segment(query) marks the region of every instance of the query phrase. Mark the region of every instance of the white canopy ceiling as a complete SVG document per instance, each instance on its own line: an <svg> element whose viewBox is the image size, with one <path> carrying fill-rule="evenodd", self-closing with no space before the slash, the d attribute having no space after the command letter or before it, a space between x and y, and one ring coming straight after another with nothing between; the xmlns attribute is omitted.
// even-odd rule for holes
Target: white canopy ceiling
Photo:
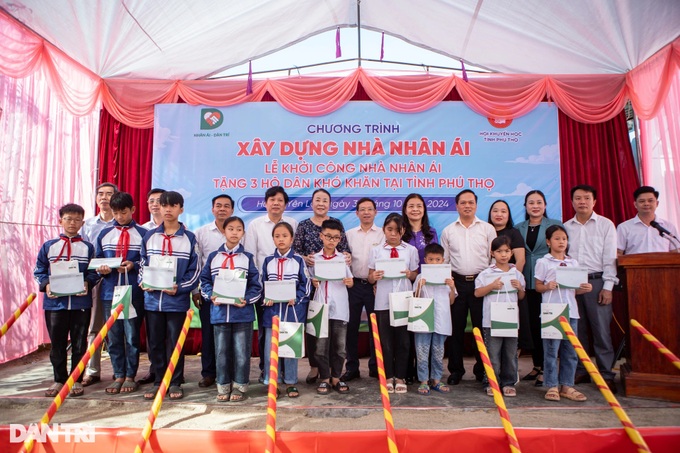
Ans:
<svg viewBox="0 0 680 453"><path fill-rule="evenodd" d="M165 0L161 1L137 0L0 0L0 7L93 72L104 78L192 79L205 77L272 53L328 30L358 26L357 0ZM680 0L362 0L360 4L361 28L384 32L414 44L489 70L508 73L577 74L626 73L680 35Z"/></svg>

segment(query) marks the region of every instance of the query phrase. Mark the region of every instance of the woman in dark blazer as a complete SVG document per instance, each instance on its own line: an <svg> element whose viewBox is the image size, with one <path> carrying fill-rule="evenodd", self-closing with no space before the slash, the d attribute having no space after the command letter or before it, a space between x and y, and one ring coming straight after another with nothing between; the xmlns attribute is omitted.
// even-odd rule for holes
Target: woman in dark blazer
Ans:
<svg viewBox="0 0 680 453"><path fill-rule="evenodd" d="M534 271L537 260L549 253L545 237L545 232L548 227L554 225L563 225L560 221L548 218L546 212L547 203L544 194L539 190L532 190L526 194L524 204L526 212L525 221L515 226L524 239L526 250L526 262L523 271L526 282L526 304L520 304L528 311L528 327L522 318L526 320L527 316L520 316L520 336L530 329L533 346L532 352L533 364L533 370L522 379L524 380L536 380L536 386L541 386L543 382L542 376L543 360L543 346L541 336L541 325L540 316L541 294L535 290Z"/></svg>

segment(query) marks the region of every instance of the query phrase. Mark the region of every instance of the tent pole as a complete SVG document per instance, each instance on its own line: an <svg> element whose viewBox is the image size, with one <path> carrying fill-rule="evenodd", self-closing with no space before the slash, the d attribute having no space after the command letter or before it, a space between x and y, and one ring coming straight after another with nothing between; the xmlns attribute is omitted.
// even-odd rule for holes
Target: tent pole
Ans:
<svg viewBox="0 0 680 453"><path fill-rule="evenodd" d="M361 19L360 6L361 0L357 0L357 18L358 48L358 57L357 61L358 63L358 67L362 67L361 46Z"/></svg>

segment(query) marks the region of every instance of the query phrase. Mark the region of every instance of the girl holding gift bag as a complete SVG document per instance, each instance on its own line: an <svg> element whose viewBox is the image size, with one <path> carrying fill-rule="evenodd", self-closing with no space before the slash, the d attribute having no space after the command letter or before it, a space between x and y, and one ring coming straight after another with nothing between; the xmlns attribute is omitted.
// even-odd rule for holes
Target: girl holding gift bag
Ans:
<svg viewBox="0 0 680 453"><path fill-rule="evenodd" d="M410 341L406 324L398 327L391 326L389 306L390 294L402 291L410 291L417 274L419 261L417 249L401 240L405 230L404 220L402 216L393 212L386 217L383 228L386 242L379 246L373 248L369 256L369 269L368 282L376 285L375 310L385 366L388 393L407 393L406 379ZM398 276L386 273L384 269L379 268L378 263L388 259L401 260L404 264Z"/></svg>
<svg viewBox="0 0 680 453"><path fill-rule="evenodd" d="M568 243L568 235L564 227L560 225L552 225L546 231L546 241L550 252L537 261L534 275L537 292L542 293L542 304L561 302L569 305L569 322L574 332L578 332L578 323L579 313L575 295L586 293L592 291L592 284L583 282L578 289L560 288L557 282L557 267L578 267L578 262L567 255ZM543 339L544 359L544 386L549 387L544 399L552 401L559 401L561 397L580 402L586 401L587 397L573 387L578 358L576 352L568 339ZM559 372L558 369L558 354L559 356Z"/></svg>
<svg viewBox="0 0 680 453"><path fill-rule="evenodd" d="M239 402L244 400L248 389L253 329L255 318L254 304L260 300L262 289L259 273L252 254L245 252L240 242L243 237L245 228L242 219L238 217L229 217L222 223L226 242L209 255L201 274L201 289L204 299L214 302L210 309L210 318L215 334L217 402ZM215 288L215 281L221 272L231 273L245 273L246 283L244 295L231 303L219 303Z"/></svg>
<svg viewBox="0 0 680 453"><path fill-rule="evenodd" d="M495 260L495 264L481 272L475 280L475 297L484 297L483 306L483 320L482 324L484 339L495 374L506 397L516 397L515 384L517 380L517 335L508 337L492 335L492 304L507 303L514 304L515 313L518 314L517 302L525 297L525 281L523 275L515 266L509 262L513 254L511 247L511 239L507 236L499 236L492 241L491 248L491 255ZM512 291L505 287L501 277L508 274L512 274L510 281ZM486 394L493 397L493 392L486 379Z"/></svg>
<svg viewBox="0 0 680 453"><path fill-rule="evenodd" d="M291 225L286 222L279 222L272 231L272 235L276 249L273 255L267 256L264 261L262 274L263 284L267 281L277 281L290 280L295 281L296 289L296 297L283 303L276 303L268 298L265 290L263 324L266 332L265 343L265 359L271 355L272 319L276 315L283 322L305 323L306 319L310 290L310 281L307 277L306 265L303 258L292 250L294 233ZM287 385L286 393L289 398L296 398L300 395L296 386L298 377L298 358L279 358L279 378ZM269 381L269 367L265 365L264 374L264 384L267 385Z"/></svg>

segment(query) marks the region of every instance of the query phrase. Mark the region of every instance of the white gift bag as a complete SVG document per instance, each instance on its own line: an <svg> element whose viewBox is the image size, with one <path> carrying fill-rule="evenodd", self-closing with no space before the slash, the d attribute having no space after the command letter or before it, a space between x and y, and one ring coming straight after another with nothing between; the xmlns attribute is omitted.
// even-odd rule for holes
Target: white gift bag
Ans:
<svg viewBox="0 0 680 453"><path fill-rule="evenodd" d="M106 314L104 315L110 316L119 304L123 304L124 308L118 319L133 319L137 317L137 313L132 303L132 287L129 283L127 269L125 271L125 284L121 284L121 280L122 274L119 273L118 280L118 285L114 287L114 291L112 301L111 313Z"/></svg>
<svg viewBox="0 0 680 453"><path fill-rule="evenodd" d="M410 300L407 329L412 332L425 333L433 333L434 331L435 313L434 298L418 297L411 297Z"/></svg>
<svg viewBox="0 0 680 453"><path fill-rule="evenodd" d="M305 327L304 323L298 322L297 315L294 309L293 310L295 322L291 322L281 321L279 324L279 358L290 358L299 359L304 357L305 350L304 345L304 335ZM286 306L286 313L283 317L287 319L288 306Z"/></svg>
<svg viewBox="0 0 680 453"><path fill-rule="evenodd" d="M566 340L567 337L559 322L559 317L563 316L569 321L569 303L562 303L562 296L558 288L558 294L560 297L560 303L550 303L551 293L547 303L541 303L541 339L549 339Z"/></svg>
<svg viewBox="0 0 680 453"><path fill-rule="evenodd" d="M327 285L327 282L321 282L316 291L314 298L309 302L307 316L306 332L311 335L317 338L328 338L329 332L329 307L326 303L322 285Z"/></svg>
<svg viewBox="0 0 680 453"><path fill-rule="evenodd" d="M496 301L492 301L490 305L491 337L503 337L518 338L519 316L518 303L510 301L509 292L503 291L505 302L500 302L501 293L497 293Z"/></svg>

